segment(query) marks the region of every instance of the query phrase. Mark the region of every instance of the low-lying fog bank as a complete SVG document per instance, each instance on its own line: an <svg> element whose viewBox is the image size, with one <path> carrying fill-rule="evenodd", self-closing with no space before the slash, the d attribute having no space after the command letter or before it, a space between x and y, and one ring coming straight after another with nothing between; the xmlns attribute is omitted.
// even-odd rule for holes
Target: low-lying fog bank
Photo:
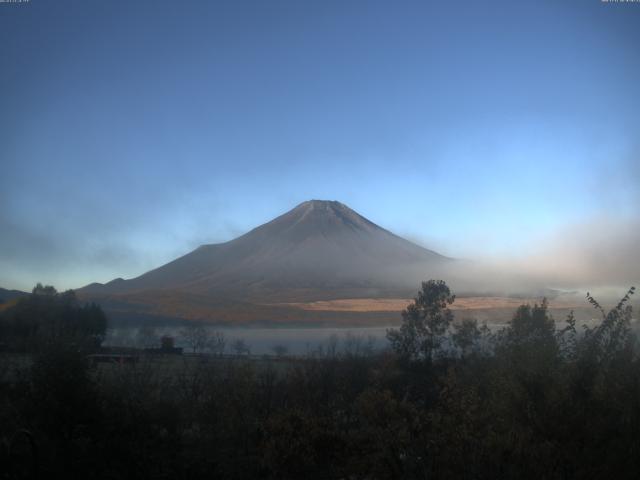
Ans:
<svg viewBox="0 0 640 480"><path fill-rule="evenodd" d="M193 351L189 330L194 327L201 328L208 339L215 339L220 333L224 341L224 354L276 355L306 355L319 352L356 353L364 354L387 349L389 345L386 335L388 329L399 327L400 317L397 324L385 326L355 327L289 328L235 328L195 323L185 327L120 327L109 329L103 345L115 347L158 348L162 336L172 337L176 347L181 347L188 353ZM467 318L477 318L480 324L486 323L490 330L494 333L507 325L515 310L500 311L499 322L494 310L469 312L455 312L457 321ZM596 312L590 307L576 309L566 307L549 309L559 329L563 327L567 315L573 311L580 331L583 324L592 326L601 321ZM637 312L631 326L638 329ZM200 352L211 352L211 348L203 347ZM638 311L634 305L634 312Z"/></svg>
<svg viewBox="0 0 640 480"><path fill-rule="evenodd" d="M218 333L222 334L225 342L224 353L232 354L236 353L258 355L288 354L293 355L305 355L321 349L333 349L338 352L353 349L374 351L386 348L388 344L385 336L387 327L343 328L236 328L205 326L206 334L212 337ZM193 351L184 328L170 327L151 329L144 327L124 327L109 330L103 346L147 348L159 347L161 337L168 336L173 338L177 347L182 347L186 353ZM238 341L249 351L237 352Z"/></svg>

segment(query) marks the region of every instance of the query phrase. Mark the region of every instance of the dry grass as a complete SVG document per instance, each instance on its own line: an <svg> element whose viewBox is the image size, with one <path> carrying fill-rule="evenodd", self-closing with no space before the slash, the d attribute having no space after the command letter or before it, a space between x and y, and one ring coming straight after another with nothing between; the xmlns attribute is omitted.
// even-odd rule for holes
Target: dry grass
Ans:
<svg viewBox="0 0 640 480"><path fill-rule="evenodd" d="M407 298L353 298L328 300L280 302L250 301L240 302L182 292L156 291L102 298L102 302L109 312L131 318L142 315L172 320L185 319L228 325L243 326L257 325L266 326L371 326L400 324L402 318L400 312L414 300ZM451 307L456 313L457 318L475 318L482 322L501 324L508 322L517 308L524 303L540 303L542 298L537 297L523 298L471 296L457 298ZM589 321L597 316L585 300L572 296L550 299L550 311L556 320L561 321L573 310L579 322Z"/></svg>
<svg viewBox="0 0 640 480"><path fill-rule="evenodd" d="M292 307L310 311L360 312L400 312L414 300L401 298L393 299L387 299L365 298L363 299L346 299L306 302L281 303L275 305ZM464 297L457 298L451 307L452 310L474 310L497 309L507 309L514 310L524 303L531 303L540 302L541 298L532 298L526 299L520 298L498 297ZM562 307L567 307L572 306L563 304Z"/></svg>

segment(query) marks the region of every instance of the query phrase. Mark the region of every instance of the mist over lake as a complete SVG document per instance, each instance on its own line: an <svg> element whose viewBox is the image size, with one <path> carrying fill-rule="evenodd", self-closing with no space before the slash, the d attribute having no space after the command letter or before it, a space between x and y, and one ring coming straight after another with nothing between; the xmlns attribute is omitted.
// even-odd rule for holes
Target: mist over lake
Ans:
<svg viewBox="0 0 640 480"><path fill-rule="evenodd" d="M236 328L207 326L206 329L211 333L218 332L222 333L227 341L226 353L231 354L233 342L240 339L245 341L252 355L274 354L274 347L281 346L286 348L289 355L304 355L317 351L319 347L325 348L334 343L338 351L342 351L346 348L351 348L355 341L363 346L367 345L376 350L388 348L388 342L386 338L386 332L389 327L367 327L357 328L349 327L341 328L337 327L321 328ZM144 335L145 331L138 327L121 327L108 330L104 344L108 346L147 347L152 346ZM160 337L166 335L174 338L176 346L184 348L187 353L190 347L184 340L182 334L184 328L176 327L159 327L153 331L157 337L155 346L159 345Z"/></svg>

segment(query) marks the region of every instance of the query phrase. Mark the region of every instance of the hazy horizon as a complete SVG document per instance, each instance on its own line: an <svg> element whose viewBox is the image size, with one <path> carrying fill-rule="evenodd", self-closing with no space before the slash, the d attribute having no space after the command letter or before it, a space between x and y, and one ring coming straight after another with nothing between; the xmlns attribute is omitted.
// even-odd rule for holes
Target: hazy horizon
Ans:
<svg viewBox="0 0 640 480"><path fill-rule="evenodd" d="M475 261L470 277L519 278L553 287L621 287L640 283L640 83L640 7L636 4L574 1L564 2L402 2L243 3L229 2L37 2L0 5L0 232L0 287L28 290L38 281L64 289L140 275L202 245L230 240L312 198L338 200L392 233L447 256Z"/></svg>

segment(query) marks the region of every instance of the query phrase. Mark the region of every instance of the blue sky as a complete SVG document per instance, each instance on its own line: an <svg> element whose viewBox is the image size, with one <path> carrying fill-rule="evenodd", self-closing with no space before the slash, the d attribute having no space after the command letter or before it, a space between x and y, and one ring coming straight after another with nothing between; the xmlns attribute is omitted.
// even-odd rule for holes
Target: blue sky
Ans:
<svg viewBox="0 0 640 480"><path fill-rule="evenodd" d="M310 198L340 200L377 223L412 240L457 257L523 255L560 231L604 217L612 224L637 221L640 211L640 5L581 1L403 2L306 1L266 2L33 0L19 4L0 4L0 286L29 289L38 280L64 288L139 274L203 244L229 240Z"/></svg>

